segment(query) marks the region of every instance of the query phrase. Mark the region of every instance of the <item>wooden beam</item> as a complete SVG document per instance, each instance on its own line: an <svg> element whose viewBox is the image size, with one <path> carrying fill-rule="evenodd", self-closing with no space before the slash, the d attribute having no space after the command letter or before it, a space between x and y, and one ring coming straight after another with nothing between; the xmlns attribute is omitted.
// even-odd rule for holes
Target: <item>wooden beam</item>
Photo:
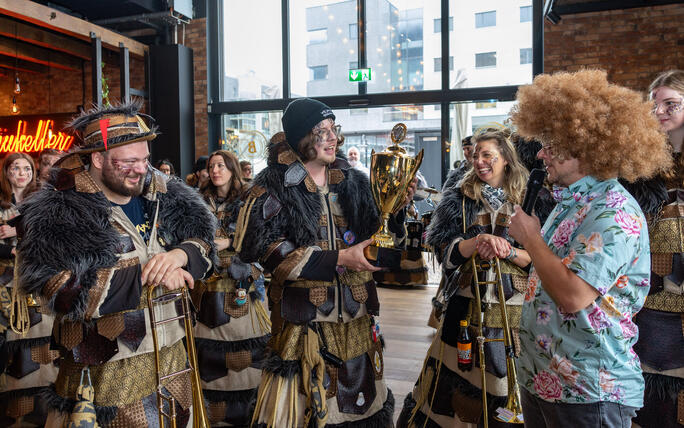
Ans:
<svg viewBox="0 0 684 428"><path fill-rule="evenodd" d="M110 30L77 18L52 8L30 1L0 0L0 14L8 15L18 19L74 37L87 42L91 41L91 32L102 40L102 45L108 49L118 51L120 42L128 48L130 53L143 58L148 46Z"/></svg>
<svg viewBox="0 0 684 428"><path fill-rule="evenodd" d="M48 65L60 69L72 71L81 71L81 60L72 56L59 52L52 52L37 46L3 37L0 37L0 55L14 57L39 64Z"/></svg>
<svg viewBox="0 0 684 428"><path fill-rule="evenodd" d="M15 59L4 56L0 56L0 67L5 69L16 70L22 73L47 74L48 70L46 66L22 60L15 61Z"/></svg>
<svg viewBox="0 0 684 428"><path fill-rule="evenodd" d="M85 60L90 60L90 54L88 45L76 39L59 35L38 27L20 22L4 17L0 16L0 35L12 38L17 38L22 41L57 51L63 52Z"/></svg>

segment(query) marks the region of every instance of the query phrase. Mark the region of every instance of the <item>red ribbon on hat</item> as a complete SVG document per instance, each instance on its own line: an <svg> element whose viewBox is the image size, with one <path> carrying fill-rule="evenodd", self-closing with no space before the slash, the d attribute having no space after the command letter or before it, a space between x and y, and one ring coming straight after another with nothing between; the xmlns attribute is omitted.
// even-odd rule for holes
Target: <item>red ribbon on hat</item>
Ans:
<svg viewBox="0 0 684 428"><path fill-rule="evenodd" d="M105 150L107 150L107 130L109 123L110 119L108 118L104 118L106 119L100 119L99 122L101 132L103 139Z"/></svg>

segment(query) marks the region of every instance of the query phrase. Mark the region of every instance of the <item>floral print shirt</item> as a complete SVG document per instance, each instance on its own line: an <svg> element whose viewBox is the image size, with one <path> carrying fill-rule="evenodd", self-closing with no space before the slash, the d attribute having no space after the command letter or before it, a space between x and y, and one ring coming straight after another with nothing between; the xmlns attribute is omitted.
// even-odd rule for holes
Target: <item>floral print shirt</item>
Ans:
<svg viewBox="0 0 684 428"><path fill-rule="evenodd" d="M545 241L554 254L560 257L567 267L599 292L600 296L586 308L574 313L564 313L550 297L535 270L531 270L521 318L520 337L522 351L517 363L520 385L541 399L552 402L575 403L587 403L607 401L640 408L643 404L644 383L639 359L632 349L638 338L638 330L632 318L642 307L649 290L650 266L650 248L645 218L636 201L615 179L600 181L590 176L585 176L567 188L554 190L554 196L558 202L541 231Z"/></svg>

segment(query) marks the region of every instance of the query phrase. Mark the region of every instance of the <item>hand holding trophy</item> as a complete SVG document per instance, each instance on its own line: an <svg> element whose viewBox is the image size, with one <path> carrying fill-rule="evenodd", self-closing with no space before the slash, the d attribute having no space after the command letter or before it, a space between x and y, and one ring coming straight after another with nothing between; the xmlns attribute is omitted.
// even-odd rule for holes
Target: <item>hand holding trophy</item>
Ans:
<svg viewBox="0 0 684 428"><path fill-rule="evenodd" d="M378 231L372 236L373 244L364 249L364 254L371 264L381 267L398 268L401 257L401 250L394 248L395 244L389 230L388 222L391 215L395 214L401 209L407 194L408 189L420 166L423 158L423 152L422 148L415 158L407 154L405 149L398 145L406 138L407 128L403 123L398 123L392 129L390 136L393 144L384 151L379 153L372 152L370 172L370 183L373 196L381 216L381 225Z"/></svg>

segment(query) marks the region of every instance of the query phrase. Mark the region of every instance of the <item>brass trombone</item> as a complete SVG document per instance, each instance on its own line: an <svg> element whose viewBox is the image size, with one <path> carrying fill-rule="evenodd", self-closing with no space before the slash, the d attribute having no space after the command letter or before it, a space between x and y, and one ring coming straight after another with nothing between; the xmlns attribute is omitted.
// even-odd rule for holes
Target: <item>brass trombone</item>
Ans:
<svg viewBox="0 0 684 428"><path fill-rule="evenodd" d="M171 428L176 428L176 417L175 400L173 396L163 393L162 381L190 372L192 388L192 403L193 413L192 428L209 428L210 426L204 402L198 370L197 355L195 345L194 333L191 316L191 305L187 287L183 287L180 291L173 291L154 298L154 291L157 286L149 286L147 298L154 348L157 388L157 403L160 428L165 428L165 418L169 419ZM161 370L157 326L175 321L184 319L189 367L173 373L162 375ZM179 298L181 299L183 314L177 316L157 321L154 311L154 304L162 305L174 301ZM168 403L170 412L164 411L164 403Z"/></svg>
<svg viewBox="0 0 684 428"><path fill-rule="evenodd" d="M479 366L481 374L483 414L483 420L484 428L488 427L488 417L484 343L489 342L503 341L505 349L507 374L507 401L505 407L497 409L496 420L507 423L520 424L524 423L523 418L519 386L518 385L514 357L515 359L511 331L509 326L501 273L500 261L497 256L491 261L483 260L477 261L477 251L471 258L473 280L474 284L478 319L478 333L477 340L479 356ZM485 338L483 334L484 312L480 292L480 285L491 285L496 284L503 325L503 339ZM478 272L485 272L491 269L494 266L496 277L496 281L479 281Z"/></svg>

